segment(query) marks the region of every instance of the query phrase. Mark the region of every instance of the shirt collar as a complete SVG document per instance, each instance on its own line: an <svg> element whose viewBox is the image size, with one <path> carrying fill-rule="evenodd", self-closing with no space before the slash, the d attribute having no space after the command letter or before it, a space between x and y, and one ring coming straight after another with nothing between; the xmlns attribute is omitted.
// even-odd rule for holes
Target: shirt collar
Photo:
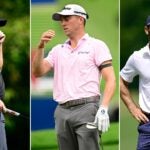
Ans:
<svg viewBox="0 0 150 150"><path fill-rule="evenodd" d="M88 33L85 33L83 37L80 37L82 38L78 41L78 45L81 41L87 40L89 37ZM64 44L70 45L70 39L67 39Z"/></svg>

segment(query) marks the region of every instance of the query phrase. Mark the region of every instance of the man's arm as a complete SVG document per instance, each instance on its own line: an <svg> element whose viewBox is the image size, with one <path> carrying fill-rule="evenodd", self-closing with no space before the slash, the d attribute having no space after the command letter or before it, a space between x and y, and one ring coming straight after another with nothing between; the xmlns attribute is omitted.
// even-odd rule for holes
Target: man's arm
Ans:
<svg viewBox="0 0 150 150"><path fill-rule="evenodd" d="M3 43L5 39L5 35L1 30L0 33L0 70L2 70L3 64L3 48L2 50L3 46Z"/></svg>
<svg viewBox="0 0 150 150"><path fill-rule="evenodd" d="M129 83L122 79L124 78L120 77L120 94L121 98L128 109L129 111L136 120L140 122L144 122L145 123L149 121L149 120L142 111L136 104L133 99L129 90L128 85Z"/></svg>
<svg viewBox="0 0 150 150"><path fill-rule="evenodd" d="M107 61L105 62L100 66L100 70L103 78L105 81L105 85L102 101L100 106L95 117L95 119L94 124L97 125L97 126L99 130L100 131L104 132L108 131L109 125L110 127L109 119L108 110L109 104L114 94L115 89L116 85L116 81L114 71L112 66L112 62L111 61Z"/></svg>
<svg viewBox="0 0 150 150"><path fill-rule="evenodd" d="M2 47L2 43L0 43L0 70L2 70L3 64L3 56Z"/></svg>
<svg viewBox="0 0 150 150"><path fill-rule="evenodd" d="M108 62L105 62L101 65L103 66L107 66L103 68L102 67L101 73L103 78L105 82L105 86L104 90L103 97L102 101L101 106L108 108L110 102L114 94L114 93L116 86L116 81L114 71L112 66L111 65L112 62L110 61L106 61Z"/></svg>
<svg viewBox="0 0 150 150"><path fill-rule="evenodd" d="M33 59L32 66L32 73L37 77L39 77L45 74L52 69L52 66L45 60L44 59L44 50L45 44L49 42L55 35L55 32L51 30L47 30L49 31L44 32L41 37L39 44L35 53L35 55Z"/></svg>

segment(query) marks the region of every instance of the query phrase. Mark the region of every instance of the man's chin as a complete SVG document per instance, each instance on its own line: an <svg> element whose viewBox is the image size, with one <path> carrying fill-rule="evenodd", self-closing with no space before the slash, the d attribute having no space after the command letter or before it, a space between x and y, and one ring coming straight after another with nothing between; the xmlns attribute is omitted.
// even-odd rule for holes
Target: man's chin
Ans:
<svg viewBox="0 0 150 150"><path fill-rule="evenodd" d="M69 37L70 37L70 33L69 32L65 32L65 35Z"/></svg>

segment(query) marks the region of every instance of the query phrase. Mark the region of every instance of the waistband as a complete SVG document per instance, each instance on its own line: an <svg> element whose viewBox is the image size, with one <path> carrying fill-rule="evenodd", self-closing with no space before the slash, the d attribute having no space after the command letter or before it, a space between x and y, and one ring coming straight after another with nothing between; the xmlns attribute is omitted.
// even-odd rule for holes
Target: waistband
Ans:
<svg viewBox="0 0 150 150"><path fill-rule="evenodd" d="M144 112L143 112L146 116L146 117L150 119L150 113Z"/></svg>
<svg viewBox="0 0 150 150"><path fill-rule="evenodd" d="M83 98L71 100L65 103L61 104L58 104L61 106L65 108L74 107L72 106L82 105L88 103L92 103L99 102L100 101L100 97L101 96L98 95L94 96Z"/></svg>

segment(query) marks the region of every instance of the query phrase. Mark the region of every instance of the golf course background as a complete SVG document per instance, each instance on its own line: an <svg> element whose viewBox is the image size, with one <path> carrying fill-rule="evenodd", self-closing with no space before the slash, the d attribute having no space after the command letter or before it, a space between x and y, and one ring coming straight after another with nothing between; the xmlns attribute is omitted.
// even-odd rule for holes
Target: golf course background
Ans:
<svg viewBox="0 0 150 150"><path fill-rule="evenodd" d="M86 30L89 35L104 41L108 46L112 54L113 60L113 64L117 80L117 88L115 94L109 108L115 107L119 105L119 90L118 86L119 62L119 17L118 13L119 9L119 2L116 0L109 0L109 4L105 0L97 1L84 1L76 0L72 1L66 0L61 0L56 3L38 4L32 4L31 7L31 49L35 49L38 43L42 33L50 29L55 30L56 34L55 38L47 45L45 51L45 56L51 48L57 44L62 43L67 39L64 34L58 22L56 22L51 19L52 13L56 12L63 8L65 4L72 3L76 3L82 5L87 11L90 17L86 25ZM38 149L49 150L58 150L56 135L54 129L43 129L45 130L32 131L31 136L31 149L34 150ZM119 124L119 122L111 123L111 126L108 132L102 135L102 139L105 150L115 150L119 149ZM102 92L104 85L104 81L102 81ZM31 98L32 101L32 95ZM53 95L48 95L51 96Z"/></svg>

